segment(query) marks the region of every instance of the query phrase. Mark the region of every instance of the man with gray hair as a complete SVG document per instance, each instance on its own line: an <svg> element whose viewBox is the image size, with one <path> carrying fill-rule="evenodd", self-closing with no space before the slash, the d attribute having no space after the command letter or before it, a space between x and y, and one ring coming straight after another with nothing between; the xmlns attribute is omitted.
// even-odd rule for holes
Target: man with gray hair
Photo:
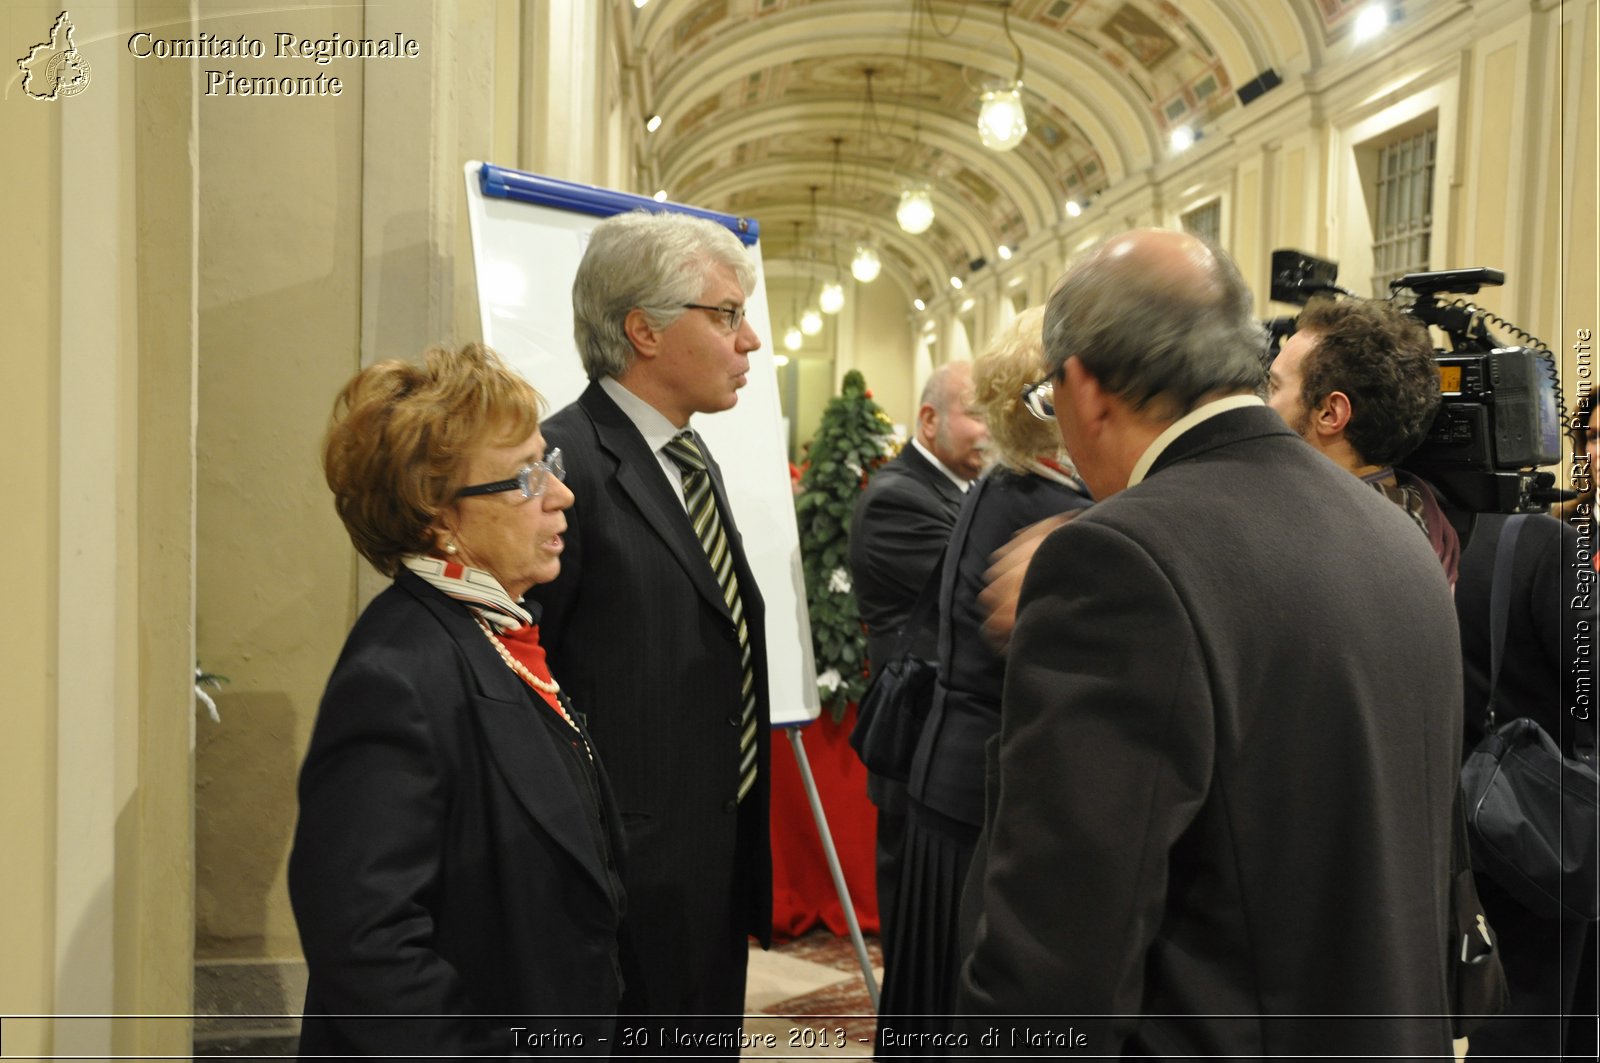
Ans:
<svg viewBox="0 0 1600 1063"><path fill-rule="evenodd" d="M996 777L989 793L987 866L970 900L980 913L959 996L973 1050L1049 1049L1159 1057L1449 1056L1446 956L1452 806L1460 738L1460 660L1451 598L1429 546L1399 509L1304 445L1260 399L1260 335L1241 276L1223 255L1189 234L1144 229L1112 238L1071 269L1049 302L1044 326L1048 376L1036 387L1097 503L1045 539L1026 566L1009 652Z"/></svg>
<svg viewBox="0 0 1600 1063"><path fill-rule="evenodd" d="M568 512L561 575L530 597L542 605L541 636L551 668L586 721L616 797L629 848L623 874L628 910L622 933L625 986L618 1029L640 1016L672 1015L683 1040L618 1042L617 1053L738 1055L750 934L770 945L771 865L768 829L769 725L763 607L716 464L690 425L691 416L732 408L760 342L744 311L755 282L755 268L737 237L713 221L676 213L631 213L607 219L593 229L573 286L576 343L591 383L578 400L545 421L547 445L561 448L576 501Z"/></svg>

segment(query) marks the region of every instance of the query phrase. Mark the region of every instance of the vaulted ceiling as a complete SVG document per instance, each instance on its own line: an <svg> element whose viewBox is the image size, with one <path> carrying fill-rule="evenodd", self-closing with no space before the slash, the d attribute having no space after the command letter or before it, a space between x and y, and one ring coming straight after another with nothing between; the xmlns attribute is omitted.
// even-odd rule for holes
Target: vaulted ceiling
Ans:
<svg viewBox="0 0 1600 1063"><path fill-rule="evenodd" d="M1172 130L1184 124L1201 130L1242 105L1238 91L1269 70L1285 79L1313 68L1330 42L1347 30L1360 0L1118 0L1010 0L1008 29L1023 54L1028 136L1009 153L985 149L976 128L979 96L989 84L1010 81L1018 64L998 0L650 0L641 8L627 10L631 80L640 110L641 175L678 201L759 219L765 260L848 257L857 240L872 241L890 272L911 291L925 293L972 262L1059 226L1068 200L1085 203L1111 184L1145 171L1168 156ZM907 235L894 222L899 191L910 181L929 181L937 218L925 234ZM642 123L653 113L663 117L658 131L644 134Z"/></svg>

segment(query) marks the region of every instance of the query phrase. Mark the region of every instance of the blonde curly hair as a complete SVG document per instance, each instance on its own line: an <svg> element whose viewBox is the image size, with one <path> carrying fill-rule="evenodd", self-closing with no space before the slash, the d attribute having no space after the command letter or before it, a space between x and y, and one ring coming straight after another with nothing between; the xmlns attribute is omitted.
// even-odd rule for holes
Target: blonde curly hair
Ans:
<svg viewBox="0 0 1600 1063"><path fill-rule="evenodd" d="M1024 388L1047 375L1042 343L1043 306L1023 310L1012 322L992 338L987 347L973 361L974 409L983 414L988 426L990 455L1000 464L1016 472L1027 471L1028 463L1041 457L1063 462L1066 457L1056 423L1039 420L1029 412L1021 397Z"/></svg>

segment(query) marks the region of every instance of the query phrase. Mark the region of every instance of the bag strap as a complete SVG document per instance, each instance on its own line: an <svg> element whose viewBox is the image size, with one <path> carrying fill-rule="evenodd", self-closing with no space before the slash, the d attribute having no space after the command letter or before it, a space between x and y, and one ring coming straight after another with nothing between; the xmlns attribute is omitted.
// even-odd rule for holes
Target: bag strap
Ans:
<svg viewBox="0 0 1600 1063"><path fill-rule="evenodd" d="M899 660L906 657L915 643L917 634L931 623L937 622L937 606L942 575L951 550L951 539L947 539L946 543L920 591L918 597L900 631L889 660ZM976 484L968 491L978 489Z"/></svg>
<svg viewBox="0 0 1600 1063"><path fill-rule="evenodd" d="M1493 730L1495 719L1494 707L1508 621L1515 547L1518 535L1527 518L1527 514L1516 514L1505 520L1497 547L1491 587L1490 616L1491 661L1490 689L1486 707L1485 735ZM1572 728L1574 753L1583 763L1595 764L1595 729L1591 723L1569 718L1566 722Z"/></svg>
<svg viewBox="0 0 1600 1063"><path fill-rule="evenodd" d="M948 678L953 654L953 625L948 622L949 606L953 597L958 565L952 564L945 571L939 582L936 603L938 630L936 658L940 676ZM972 484L947 544L947 552L959 553L967 538L977 509L977 501L990 481L991 471Z"/></svg>
<svg viewBox="0 0 1600 1063"><path fill-rule="evenodd" d="M1490 633L1491 651L1489 692L1485 708L1485 734L1492 732L1495 724L1495 701L1497 696L1500 668L1503 657L1507 623L1510 608L1511 576L1517 538L1526 519L1526 514L1517 514L1508 518L1503 525L1497 547L1491 585L1490 612Z"/></svg>

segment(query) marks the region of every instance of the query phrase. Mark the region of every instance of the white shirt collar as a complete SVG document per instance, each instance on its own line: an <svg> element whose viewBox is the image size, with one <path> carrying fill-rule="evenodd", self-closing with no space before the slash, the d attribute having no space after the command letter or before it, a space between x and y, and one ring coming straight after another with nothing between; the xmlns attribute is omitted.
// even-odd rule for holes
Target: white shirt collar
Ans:
<svg viewBox="0 0 1600 1063"><path fill-rule="evenodd" d="M600 386L613 400L639 431L652 451L657 452L680 431L659 411L613 378L603 376L599 382Z"/></svg>
<svg viewBox="0 0 1600 1063"><path fill-rule="evenodd" d="M1170 425L1153 440L1143 453L1134 467L1127 486L1131 488L1142 481L1163 452L1170 444L1190 429L1215 416L1239 408L1264 405L1263 401L1256 395L1238 395L1215 400L1197 407Z"/></svg>
<svg viewBox="0 0 1600 1063"><path fill-rule="evenodd" d="M927 448L917 439L913 436L911 440L912 446L964 493L970 488L971 482L960 477L954 473Z"/></svg>

